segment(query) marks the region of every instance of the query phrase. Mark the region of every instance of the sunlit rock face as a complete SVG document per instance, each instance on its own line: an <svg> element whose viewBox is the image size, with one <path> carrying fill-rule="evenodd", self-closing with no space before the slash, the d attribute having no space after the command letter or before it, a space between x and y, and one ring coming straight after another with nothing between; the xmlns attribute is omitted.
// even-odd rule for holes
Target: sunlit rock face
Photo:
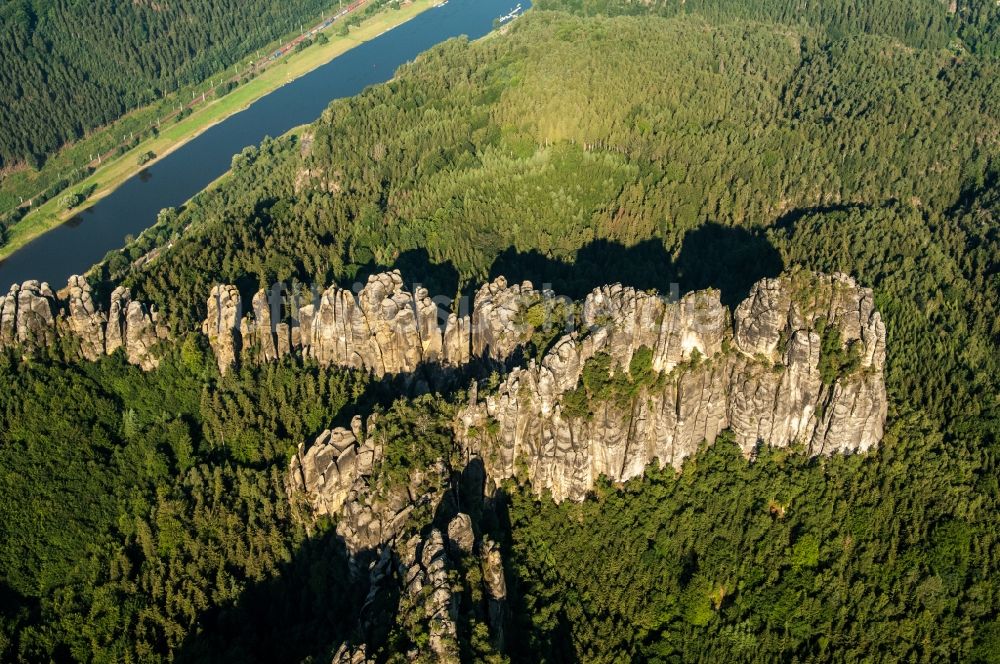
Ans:
<svg viewBox="0 0 1000 664"><path fill-rule="evenodd" d="M730 318L716 291L697 291L674 303L620 285L595 289L584 302L584 328L561 338L541 360L511 371L495 393L473 401L462 411L459 435L465 445L483 458L493 479L525 475L537 492L549 491L556 500L583 498L601 475L620 482L640 475L652 460L678 468L705 441L712 443L724 429L730 429L747 456L761 443L781 447L798 445L812 455L868 450L882 439L887 406L884 378L885 328L870 291L846 276L796 272L759 282ZM625 398L592 400L585 415L566 409L567 394L579 398L578 386L587 361L602 353L610 357L611 372L627 372L633 356L641 346L651 351L651 370L659 374ZM837 339L831 349L840 364L824 356L824 337Z"/></svg>
<svg viewBox="0 0 1000 664"><path fill-rule="evenodd" d="M365 370L377 376L412 373L422 366L460 367L475 359L503 361L530 336L530 329L520 319L525 308L544 295L527 282L509 287L502 277L480 288L475 297L472 314L462 315L442 310L424 287L406 290L402 275L397 271L372 275L358 292L332 285L308 303L275 306L263 289L253 296L250 308L237 324L233 323L243 309L237 288L227 284L213 287L208 302L208 315L202 326L223 373L240 361L269 362L294 352L316 359L321 364Z"/></svg>
<svg viewBox="0 0 1000 664"><path fill-rule="evenodd" d="M168 331L160 322L156 311L133 299L127 289L120 287L113 292L106 312L95 303L92 288L82 276L71 276L63 299L52 291L48 284L31 281L12 286L8 294L0 299L0 347L18 347L27 352L37 351L63 340L69 343L82 359L93 361L121 349L129 362L148 370L155 368L159 361L154 348L168 337Z"/></svg>
<svg viewBox="0 0 1000 664"><path fill-rule="evenodd" d="M846 276L795 271L757 284L732 314L721 304L718 290L697 291L675 301L619 285L596 288L578 307L580 327L552 342L545 354L509 371L496 389L480 396L475 382L453 423L455 453L389 482L377 472L383 461L378 417L323 432L310 446L301 445L288 470L287 487L292 504L305 504L313 517L333 516L337 533L352 556L376 551L379 560L369 567L370 591L364 607L384 606L384 597L399 597L396 620L426 624L429 637L412 655L443 662L458 662L456 615L463 596L477 596L492 643L503 644L507 587L500 550L446 495L455 488L456 469L446 465L456 459L478 463L477 480L485 498L496 495L502 481L513 477L558 501L583 499L602 475L617 483L639 476L654 461L680 469L684 460L728 429L748 457L761 445L798 446L809 455L864 451L881 441L886 414L885 329L870 292ZM529 284L510 288L501 279L481 289L471 321L469 360L488 361L513 354L523 341L523 312L537 302ZM411 367L420 355L406 355L410 340L419 336L419 317L399 313L406 304L396 281L380 282L374 297L383 303L377 320L397 322L402 333L379 342L398 345L394 367ZM367 662L365 645L345 644L334 657L335 662ZM476 567L475 588L456 585L460 570ZM370 318L372 301L343 300ZM434 352L448 353L448 332ZM224 317L224 329L232 330L233 316ZM361 633L372 628L362 619ZM511 292L523 298L512 304ZM448 327L459 325L453 314Z"/></svg>

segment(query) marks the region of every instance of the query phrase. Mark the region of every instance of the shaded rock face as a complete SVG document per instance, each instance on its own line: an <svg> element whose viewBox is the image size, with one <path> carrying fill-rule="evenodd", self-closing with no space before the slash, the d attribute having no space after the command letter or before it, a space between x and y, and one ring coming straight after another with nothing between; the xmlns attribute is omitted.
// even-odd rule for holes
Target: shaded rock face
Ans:
<svg viewBox="0 0 1000 664"><path fill-rule="evenodd" d="M460 637L458 624L460 613L471 614L486 625L494 646L501 652L504 646L504 631L507 618L506 583L499 546L484 535L477 546L472 520L468 514L459 513L443 528L432 527L423 535L413 535L384 549L380 561L372 570L371 594L366 603L376 603L375 596L386 591L389 583L397 582L401 597L394 620L397 625L425 624L429 635L426 646L417 645L408 655L411 660L456 663L460 661ZM481 597L482 605L471 606L462 604L462 595Z"/></svg>
<svg viewBox="0 0 1000 664"><path fill-rule="evenodd" d="M437 507L447 483L447 470L442 463L414 472L405 486L396 486L381 490L373 490L374 478L382 452L377 443L376 420L372 417L363 431L360 418L355 418L351 431L341 427L323 432L307 450L303 444L292 460L286 485L289 495L293 500L299 495L304 496L314 516L338 516L337 532L352 553L376 549L396 539L403 530L411 513L417 508L426 507L433 511Z"/></svg>
<svg viewBox="0 0 1000 664"><path fill-rule="evenodd" d="M452 589L449 573L455 566L448 554L446 538L439 529L433 529L426 538L413 537L400 547L400 570L404 591L411 604L409 610L417 612L429 623L429 636L428 649L434 660L442 663L457 664L460 660L457 628L458 598Z"/></svg>
<svg viewBox="0 0 1000 664"><path fill-rule="evenodd" d="M424 624L430 638L406 654L412 661L460 662L458 618L463 595L481 597L478 605L464 609L487 625L493 644L502 649L507 617L507 587L499 545L485 536L478 536L472 517L460 512L435 527L440 518L429 516L440 512L453 477L442 461L412 472L405 486L385 486L378 480L376 471L381 459L377 418L371 417L365 427L356 417L350 429L338 428L322 433L308 449L301 447L291 464L286 485L292 502L304 497L314 515L336 516L336 531L353 557L376 553L378 558L368 569L369 593L360 611L356 632L362 642L343 644L334 657L333 662L367 662L370 645L383 642L392 625ZM361 573L362 566L354 565L355 573ZM478 584L474 594L469 584ZM470 569L479 573L468 577ZM399 597L398 604L388 598Z"/></svg>
<svg viewBox="0 0 1000 664"><path fill-rule="evenodd" d="M475 296L472 315L441 314L447 298L432 298L422 286L407 292L400 271L372 275L358 293L334 285L313 300L303 305L298 297L271 297L263 290L252 296L251 309L241 320L242 303L235 286L223 285L213 287L208 304L208 315L203 327L223 373L239 361L269 362L297 351L321 363L369 371L378 376L413 373L424 365L463 366L476 357L504 361L532 332L520 319L526 307L543 295L528 282L510 287L502 277L482 287Z"/></svg>
<svg viewBox="0 0 1000 664"><path fill-rule="evenodd" d="M511 370L494 393L480 397L475 383L453 426L461 457L479 462L473 494L494 495L503 479L528 479L536 493L549 492L555 500L582 499L602 475L619 482L638 477L653 460L681 469L684 459L728 429L748 457L763 443L781 447L797 445L810 455L866 451L881 440L887 407L884 382L885 328L871 293L843 274L821 275L797 271L759 282L732 314L721 304L718 290L699 291L674 302L615 284L593 290L579 308L581 327L555 341L541 359ZM430 637L423 650L406 656L445 662L459 661L460 616L470 615L462 597L482 597L473 613L488 626L493 646L503 651L507 590L500 547L478 529L475 521L445 498L456 477L441 461L411 473L405 486L381 486L376 472L381 460L377 420L356 418L351 427L323 432L309 448L301 446L288 471L289 498L306 500L314 514L337 516L337 530L350 552L381 551L379 562L371 568L368 606L385 606L379 600L391 586L400 593L397 624L426 623ZM509 294L525 295L499 280L481 291L469 323L481 331L469 334L470 357L512 354L523 340L520 321L535 292L511 306ZM335 661L364 661L365 647L344 646ZM441 349L449 348L446 330Z"/></svg>
<svg viewBox="0 0 1000 664"><path fill-rule="evenodd" d="M49 288L48 284L31 281L12 286L8 294L0 300L0 347L19 347L28 352L52 345L60 338L68 337L78 342L80 357L93 361L106 354L110 355L121 347L129 362L148 370L156 368L158 360L153 350L157 344L167 338L168 330L159 323L158 314L141 303L133 301L127 289L120 287L113 292L107 314L95 304L91 287L83 277L71 276L66 291L66 299L62 300Z"/></svg>
<svg viewBox="0 0 1000 664"><path fill-rule="evenodd" d="M594 290L584 303L584 319L601 325L564 336L540 361L512 371L494 395L472 401L462 412L458 436L469 451L481 456L494 480L525 474L538 492L549 490L555 500L583 498L601 474L616 482L639 476L653 459L679 468L704 440L711 443L728 427L748 457L761 442L780 447L799 444L811 455L864 451L881 441L887 409L884 381L885 329L870 292L845 275L825 276L799 272L758 283L734 314L732 325L714 290L691 294L675 304L651 299L646 294L618 286ZM659 374L628 398L589 401L586 416L565 407L566 394L576 390L588 360L603 352L619 372L626 371L634 354L642 345L652 351L652 369ZM835 330L840 334L839 353L856 359L852 366L823 381L823 336Z"/></svg>
<svg viewBox="0 0 1000 664"><path fill-rule="evenodd" d="M368 658L365 645L353 646L346 643L341 645L335 653L332 659L332 664L365 664L376 661Z"/></svg>

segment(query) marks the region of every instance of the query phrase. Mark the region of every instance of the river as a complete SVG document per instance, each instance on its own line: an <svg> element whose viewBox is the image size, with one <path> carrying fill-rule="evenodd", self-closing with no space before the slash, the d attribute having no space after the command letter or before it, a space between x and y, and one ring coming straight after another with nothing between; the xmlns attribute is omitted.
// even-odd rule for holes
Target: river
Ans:
<svg viewBox="0 0 1000 664"><path fill-rule="evenodd" d="M461 34L476 39L491 31L494 19L509 12L518 0L451 0L446 4L426 11L407 22L343 54L328 63L270 93L242 111L217 124L124 183L118 189L70 221L42 235L0 263L0 284L6 285L32 279L49 282L55 290L64 287L70 275L84 273L111 250L123 247L127 235L136 235L154 223L160 209L181 205L229 169L233 155L249 145L256 145L266 136L279 136L294 127L316 120L332 100L357 94L367 86L389 80L398 67L434 45Z"/></svg>

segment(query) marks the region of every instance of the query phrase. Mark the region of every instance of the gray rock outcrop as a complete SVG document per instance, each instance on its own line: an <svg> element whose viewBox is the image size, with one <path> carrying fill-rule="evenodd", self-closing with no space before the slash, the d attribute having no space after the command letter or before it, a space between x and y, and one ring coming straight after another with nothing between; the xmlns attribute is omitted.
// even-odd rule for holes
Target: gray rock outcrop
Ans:
<svg viewBox="0 0 1000 664"><path fill-rule="evenodd" d="M12 286L8 294L0 300L0 347L18 347L29 353L54 344L58 339L67 337L78 343L80 358L92 361L104 355L110 355L121 347L129 362L148 370L155 368L159 362L154 347L168 337L168 330L160 324L157 312L132 299L127 289L120 287L113 292L107 315L95 303L92 289L83 277L73 276L69 279L65 299L61 299L44 283L32 281Z"/></svg>
<svg viewBox="0 0 1000 664"><path fill-rule="evenodd" d="M69 279L68 290L68 314L65 322L70 332L80 340L80 348L83 358L90 361L94 361L105 354L105 331L107 324L107 316L96 307L91 286L83 277L74 276Z"/></svg>
<svg viewBox="0 0 1000 664"><path fill-rule="evenodd" d="M366 428L370 435L364 435L357 417L351 431L342 427L323 432L308 449L301 445L297 454L292 460L286 485L290 496L303 495L315 516L338 516L337 532L351 552L376 549L398 538L407 524L407 519L416 508L427 506L431 511L437 507L447 483L447 469L440 463L414 471L404 485L372 489L377 483L377 472L382 453L378 440L376 419L370 418Z"/></svg>
<svg viewBox="0 0 1000 664"><path fill-rule="evenodd" d="M0 304L0 345L7 346L17 345L29 350L35 350L52 344L55 340L55 296L48 284L35 281L26 281L21 286L13 285Z"/></svg>
<svg viewBox="0 0 1000 664"><path fill-rule="evenodd" d="M234 327L234 311L238 319L242 306L237 289L224 284L213 288L208 303L208 315L202 327L216 356L221 371L225 372L241 358L246 361L268 362L297 351L324 364L366 370L378 376L412 373L425 365L462 366L477 358L503 362L531 335L531 327L522 320L524 311L546 294L535 290L530 282L511 286L502 277L481 287L475 296L472 315L445 314L422 286L407 292L400 272L394 271L370 276L365 286L356 292L333 285L305 305L297 294L270 297L262 290L253 295L251 311Z"/></svg>
<svg viewBox="0 0 1000 664"><path fill-rule="evenodd" d="M507 619L507 586L503 566L503 560L499 545L485 536L479 546L478 556L482 574L484 593L488 603L488 620L494 643L498 649L503 650L505 641L505 626Z"/></svg>
<svg viewBox="0 0 1000 664"><path fill-rule="evenodd" d="M449 522L446 534L442 529L432 528L425 536L415 535L397 544L395 548L403 598L398 609L406 614L405 623L424 622L427 626L429 637L425 652L408 653L411 659L427 658L431 661L449 663L459 661L459 636L457 624L459 612L463 610L487 626L492 644L499 651L503 650L505 625L507 618L506 596L507 592L500 547L485 536L476 547L471 518L467 514L459 513ZM462 604L462 594L482 597L482 605L472 606ZM467 570L476 570L475 574L469 575Z"/></svg>
<svg viewBox="0 0 1000 664"><path fill-rule="evenodd" d="M444 664L456 664L460 661L457 628L458 599L451 586L448 571L454 567L448 555L445 538L439 530L433 529L426 538L412 537L400 547L400 566L404 591L411 605L410 610L421 612L429 625L429 649L434 661Z"/></svg>
<svg viewBox="0 0 1000 664"><path fill-rule="evenodd" d="M332 659L332 664L367 664L376 661L368 658L366 648L363 644L356 646L346 643L341 645L335 653Z"/></svg>
<svg viewBox="0 0 1000 664"><path fill-rule="evenodd" d="M597 288L583 302L580 328L560 338L541 359L511 370L495 392L481 397L472 389L469 404L460 411L454 435L467 453L482 458L494 483L517 475L529 480L536 491L549 491L556 500L583 498L602 474L617 483L639 476L653 460L680 468L685 459L729 429L746 456L752 456L760 444L784 447L796 445L809 455L867 451L881 440L888 407L884 382L885 328L871 292L847 276L795 271L759 282L731 317L714 289L692 293L675 302L619 285ZM358 478L353 465L363 453L362 473L371 468L378 450L358 447L350 432L329 432L292 464L319 514L336 513ZM475 353L489 353L489 347L512 351L503 334L517 326L517 311L495 303L512 291L499 279L477 303L476 317L497 319L472 347ZM349 465L343 469L340 454L345 454Z"/></svg>
<svg viewBox="0 0 1000 664"><path fill-rule="evenodd" d="M448 523L447 532L448 540L452 547L452 553L456 555L470 555L473 551L475 539L471 517L467 514L463 513L459 513Z"/></svg>
<svg viewBox="0 0 1000 664"><path fill-rule="evenodd" d="M810 455L867 450L881 439L887 406L884 382L885 330L871 293L843 274L830 276L796 272L756 284L747 300L737 307L732 326L715 290L694 293L673 304L620 285L593 291L584 302L584 330L563 336L541 360L510 372L496 393L472 402L460 414L464 427L457 433L468 449L484 458L490 476L497 480L523 473L537 491L549 490L556 500L583 498L601 474L618 482L638 476L653 459L678 468L705 441L712 443L724 429L730 429L748 457L762 443L780 447L799 445ZM585 398L587 413L580 412L582 374L588 361L600 354L608 356L608 381L617 380L630 394L617 398ZM651 377L639 380L629 375L630 362L641 346L651 351ZM821 356L825 334L839 334L834 353L845 360L834 375L824 376L834 362Z"/></svg>
<svg viewBox="0 0 1000 664"><path fill-rule="evenodd" d="M602 475L618 483L639 476L654 460L680 469L685 459L728 429L746 456L752 457L761 445L794 446L811 455L866 451L881 440L887 408L884 380L886 330L871 293L848 276L792 271L778 278L761 280L732 314L721 304L719 291L705 289L674 302L618 284L593 290L578 309L580 327L556 340L543 356L509 372L496 390L482 395L474 382L453 426L461 457L478 463L467 477L486 504L504 478L518 478L557 500L582 499ZM350 552L381 551L366 605L379 606L378 597L395 578L405 625L423 621L430 635L424 652L408 652L407 657L446 662L458 661L457 615L472 615L487 625L492 645L502 652L507 614L507 588L500 548L443 494L454 489L454 476L444 459L410 471L407 483L386 484L377 476L382 457L377 419L371 417L363 431L358 417L351 426L324 432L308 449L301 446L288 471L289 497L304 498L314 514L337 516L337 530ZM529 284L511 289L500 279L484 289L470 318L469 358L498 358L513 354L524 341L525 316L540 300ZM383 304L399 291L395 281L374 294L402 334L381 338L375 346L411 340L420 317L399 316L403 303ZM449 330L461 320L453 314L442 338L441 352L448 357ZM364 650L345 648L337 662L363 656ZM397 367L417 360L404 353L392 356ZM476 608L461 604L466 595L480 598ZM481 584L473 594L467 585Z"/></svg>
<svg viewBox="0 0 1000 664"><path fill-rule="evenodd" d="M235 363L240 351L238 338L240 329L240 295L238 289L234 286L216 286L212 289L208 303L208 313L202 329L215 353L220 372L224 372Z"/></svg>

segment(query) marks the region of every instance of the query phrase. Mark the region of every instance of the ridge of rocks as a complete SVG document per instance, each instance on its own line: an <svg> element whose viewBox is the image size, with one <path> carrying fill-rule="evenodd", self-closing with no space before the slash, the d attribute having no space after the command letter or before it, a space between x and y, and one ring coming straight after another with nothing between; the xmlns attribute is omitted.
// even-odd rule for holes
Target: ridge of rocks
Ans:
<svg viewBox="0 0 1000 664"><path fill-rule="evenodd" d="M520 318L528 305L546 295L527 283L509 285L503 276L481 287L475 295L472 314L446 313L422 286L407 292L399 270L372 275L357 292L334 285L304 303L299 294L282 292L271 298L263 289L254 294L245 316L243 300L236 286L224 284L213 287L208 300L207 315L202 327L215 353L220 372L224 373L241 361L269 362L297 351L323 364L367 370L378 376L412 373L422 365L462 367L475 358L505 360L530 332Z"/></svg>
<svg viewBox="0 0 1000 664"><path fill-rule="evenodd" d="M95 303L92 286L83 277L75 275L69 278L65 297L58 296L47 284L32 280L13 285L5 296L0 296L0 348L17 347L29 353L54 345L62 338L76 342L76 351L82 359L93 361L104 355L110 355L121 348L129 362L147 370L155 368L159 361L153 348L168 337L168 330L161 323L155 308L133 300L128 289L119 286L113 292L106 312Z"/></svg>

